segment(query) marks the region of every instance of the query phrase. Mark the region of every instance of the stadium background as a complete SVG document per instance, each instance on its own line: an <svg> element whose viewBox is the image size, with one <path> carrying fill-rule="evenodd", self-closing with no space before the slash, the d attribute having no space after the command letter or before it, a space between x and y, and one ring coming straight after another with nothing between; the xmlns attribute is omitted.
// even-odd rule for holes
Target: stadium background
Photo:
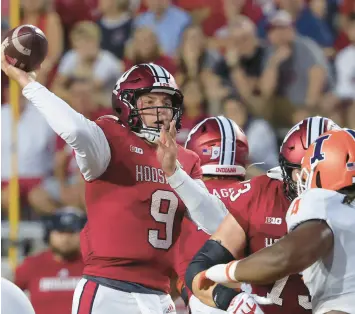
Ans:
<svg viewBox="0 0 355 314"><path fill-rule="evenodd" d="M178 142L183 143L189 131L196 123L211 115L223 114L232 119L244 129L249 139L251 152L250 163L265 162L249 169L249 176L258 175L277 164L279 144L288 128L305 117L316 114L328 116L340 125L355 128L355 0L46 0L3 0L1 16L2 38L11 27L26 23L40 27L48 37L50 47L48 56L38 75L38 80L90 119L110 113L111 90L120 74L135 63L154 62L163 66L174 75L185 96L182 129L178 135ZM2 118L1 172L2 188L1 213L2 256L1 263L2 276L12 278L12 270L26 256L37 252L44 248L41 218L64 206L75 206L85 211L83 199L82 181L68 148L48 127L34 111L29 116L25 108L26 103L19 91L2 73L1 88ZM270 73L273 69L279 74L275 81ZM285 49L287 40L292 44Z"/></svg>

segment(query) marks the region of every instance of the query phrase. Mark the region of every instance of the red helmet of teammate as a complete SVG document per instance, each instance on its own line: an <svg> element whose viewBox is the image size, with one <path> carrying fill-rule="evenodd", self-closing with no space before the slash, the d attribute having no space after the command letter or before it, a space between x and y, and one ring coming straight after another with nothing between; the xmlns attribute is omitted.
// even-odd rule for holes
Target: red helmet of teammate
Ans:
<svg viewBox="0 0 355 314"><path fill-rule="evenodd" d="M121 123L136 133L143 133L159 135L160 130L160 126L154 127L149 127L144 124L141 118L140 113L145 110L149 109L156 108L157 112L157 121L159 120L158 113L159 108L167 108L171 109L171 107L156 107L158 106L147 107L139 110L137 106L137 101L140 96L147 93L158 92L169 94L172 98L173 119L176 120L176 125L177 131L181 126L181 114L182 110L183 96L176 84L174 77L166 70L162 67L152 63L147 64L139 64L134 66L124 73L117 82L113 91L112 100L112 105L114 110L117 114Z"/></svg>
<svg viewBox="0 0 355 314"><path fill-rule="evenodd" d="M205 119L193 128L189 134L184 147L193 151L199 155L201 162L201 167L204 175L240 176L244 178L246 170L246 166L249 150L248 144L246 136L240 127L233 121L222 116L218 116Z"/></svg>
<svg viewBox="0 0 355 314"><path fill-rule="evenodd" d="M285 137L280 150L279 161L280 167L281 167L285 191L286 196L291 200L297 197L297 183L292 180L292 173L293 169L301 169L301 162L308 148L319 136L328 131L334 129L341 129L338 125L330 119L318 116L314 116L303 120L290 129Z"/></svg>

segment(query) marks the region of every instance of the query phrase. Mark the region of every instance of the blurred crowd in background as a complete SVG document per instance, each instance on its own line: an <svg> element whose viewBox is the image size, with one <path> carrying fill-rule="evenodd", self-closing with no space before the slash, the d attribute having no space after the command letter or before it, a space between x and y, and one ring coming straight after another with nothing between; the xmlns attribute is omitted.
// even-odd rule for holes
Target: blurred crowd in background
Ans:
<svg viewBox="0 0 355 314"><path fill-rule="evenodd" d="M49 53L38 74L38 81L69 103L78 112L91 119L111 113L111 93L116 81L123 72L135 64L153 62L166 68L175 78L184 95L184 111L178 140L182 145L192 127L208 116L222 114L234 120L247 134L250 147L250 164L259 163L249 169L249 176L257 175L278 164L279 145L288 128L304 118L316 114L325 115L345 127L355 128L355 0L21 0L21 24L33 24L42 29L49 42ZM18 159L22 220L35 220L55 212L58 207L70 206L84 210L83 183L70 148L53 132L39 113L21 96L20 104L21 114L18 126ZM2 72L1 141L2 221L7 220L10 197L8 185L11 174L12 120L8 81ZM2 37L9 29L9 0L2 0Z"/></svg>
<svg viewBox="0 0 355 314"><path fill-rule="evenodd" d="M177 140L183 144L192 127L207 116L222 114L232 119L244 129L249 139L251 154L250 163L265 162L256 167L251 175L258 174L277 164L279 143L288 128L305 117L315 114L327 115L343 126L355 128L355 0L138 0L21 0L21 22L36 25L44 31L49 41L49 53L38 74L38 80L88 118L93 119L111 112L111 92L117 78L126 70L136 63L153 62L166 68L175 78L185 97L182 127ZM27 104L25 99L21 98L21 117L19 125L19 172L23 219L32 219L52 212L60 206L69 205L84 208L82 193L82 182L70 150L61 139L56 136L36 110ZM2 204L2 217L6 219L9 200L8 181L10 176L11 124L11 106L8 102L8 82L2 74ZM2 2L2 36L7 35L9 0Z"/></svg>
<svg viewBox="0 0 355 314"><path fill-rule="evenodd" d="M111 113L111 93L116 80L126 70L136 63L153 62L164 67L174 76L185 97L182 128L178 135L178 143L183 143L192 127L207 116L222 114L232 119L246 131L250 146L250 163L261 163L251 171L251 175L259 174L278 164L278 147L286 130L306 116L320 114L331 118L341 125L355 129L355 0L137 0L21 0L21 22L36 25L43 30L49 40L49 53L38 74L38 81L65 100L76 110L91 119ZM22 219L30 220L54 212L56 208L69 205L84 209L82 182L70 148L56 136L36 110L22 96L20 101L21 115L18 127L18 153ZM11 127L12 121L7 78L2 74L2 104L1 108L2 130L2 163L1 167L2 193L1 204L2 218L6 220L9 201L8 183L10 176ZM2 37L9 29L8 20L9 0L2 2Z"/></svg>
<svg viewBox="0 0 355 314"><path fill-rule="evenodd" d="M249 139L251 153L250 163L265 162L256 167L250 175L255 175L277 165L279 143L288 128L308 115L321 114L331 118L343 126L355 128L355 0L120 0L21 0L21 22L35 25L43 30L49 40L49 53L38 74L38 80L88 118L93 119L111 112L111 93L116 80L126 70L136 63L153 62L166 68L175 78L185 96L182 128L178 136L179 143L183 143L192 127L207 116L222 114L232 119L244 129ZM70 150L61 139L56 136L38 112L21 97L21 118L19 124L19 172L23 219L32 219L44 214L52 213L58 207L68 205L84 208L82 193L82 182ZM8 181L10 176L11 124L11 106L8 102L8 82L2 74L2 167L1 171L2 189L2 218L6 219L9 200ZM9 0L2 2L2 36L7 35Z"/></svg>

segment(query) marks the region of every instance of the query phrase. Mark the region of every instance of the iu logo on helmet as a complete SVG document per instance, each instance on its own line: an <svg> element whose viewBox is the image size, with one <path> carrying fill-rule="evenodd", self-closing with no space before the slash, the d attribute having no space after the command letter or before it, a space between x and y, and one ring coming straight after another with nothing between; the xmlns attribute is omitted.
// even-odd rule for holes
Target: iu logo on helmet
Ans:
<svg viewBox="0 0 355 314"><path fill-rule="evenodd" d="M325 155L322 151L322 147L325 140L329 139L330 135L326 135L318 138L314 143L315 146L313 155L310 161L312 166L315 162L323 161L325 159Z"/></svg>

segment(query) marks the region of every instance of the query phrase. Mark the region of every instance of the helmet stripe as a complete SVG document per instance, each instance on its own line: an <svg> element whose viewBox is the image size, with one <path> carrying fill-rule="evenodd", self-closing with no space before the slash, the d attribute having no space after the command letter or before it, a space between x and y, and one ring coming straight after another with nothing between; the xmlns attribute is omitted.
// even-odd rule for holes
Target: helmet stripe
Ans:
<svg viewBox="0 0 355 314"><path fill-rule="evenodd" d="M228 119L222 116L218 116L220 117L216 117L216 118L219 123L220 128L222 137L222 143L220 159L220 164L223 165L233 165L234 163L233 155L235 150L234 148L235 144L235 138L234 129L232 125Z"/></svg>
<svg viewBox="0 0 355 314"><path fill-rule="evenodd" d="M218 124L220 132L221 138L221 142L219 164L222 165L235 165L236 149L236 131L234 127L232 122L228 119L222 116L214 117L207 118L195 126L189 133L187 139L185 143L185 149L191 139L191 138L204 123L208 120L216 120Z"/></svg>
<svg viewBox="0 0 355 314"><path fill-rule="evenodd" d="M231 120L227 119L228 122L230 126L232 133L232 153L231 158L230 165L235 165L236 151L236 131L232 124Z"/></svg>
<svg viewBox="0 0 355 314"><path fill-rule="evenodd" d="M222 165L223 165L224 161L225 145L225 132L222 121L221 122L220 117L216 117L216 119L218 123L220 129L221 139L221 148L219 164Z"/></svg>
<svg viewBox="0 0 355 314"><path fill-rule="evenodd" d="M169 83L169 73L162 67L158 65L158 66L161 70L163 74L164 80L165 78L166 83Z"/></svg>
<svg viewBox="0 0 355 314"><path fill-rule="evenodd" d="M308 147L321 135L320 133L321 125L321 121L320 117L313 117L312 121L311 132L311 136L310 141Z"/></svg>
<svg viewBox="0 0 355 314"><path fill-rule="evenodd" d="M319 136L323 134L324 132L324 119L323 116L320 120L319 132Z"/></svg>
<svg viewBox="0 0 355 314"><path fill-rule="evenodd" d="M147 64L147 65L151 71L155 80L155 82L158 82L157 77L158 79L158 74L154 68L153 68L152 64Z"/></svg>
<svg viewBox="0 0 355 314"><path fill-rule="evenodd" d="M309 118L307 122L307 138L306 142L307 146L306 148L308 148L310 146L311 140L312 123L313 118Z"/></svg>
<svg viewBox="0 0 355 314"><path fill-rule="evenodd" d="M151 70L155 79L155 82L162 83L169 83L169 76L167 72L161 67L153 63L148 63L150 64L147 64Z"/></svg>

